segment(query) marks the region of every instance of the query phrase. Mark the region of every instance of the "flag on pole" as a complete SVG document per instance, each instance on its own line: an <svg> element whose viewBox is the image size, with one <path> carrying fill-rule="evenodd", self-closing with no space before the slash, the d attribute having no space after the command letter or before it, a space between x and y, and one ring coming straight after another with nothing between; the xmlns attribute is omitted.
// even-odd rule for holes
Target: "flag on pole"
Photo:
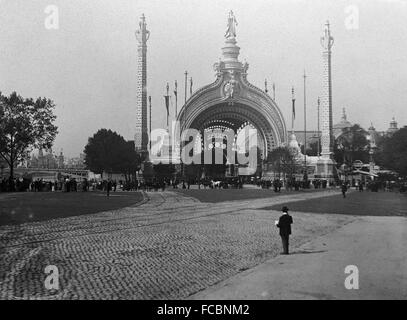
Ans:
<svg viewBox="0 0 407 320"><path fill-rule="evenodd" d="M169 100L170 96L169 95L165 95L167 96L164 96L165 100L165 104L167 112L167 118L169 115Z"/></svg>
<svg viewBox="0 0 407 320"><path fill-rule="evenodd" d="M168 118L170 114L170 97L171 96L167 95L165 97L164 95L165 103L165 107L167 110L167 127L168 125Z"/></svg>
<svg viewBox="0 0 407 320"><path fill-rule="evenodd" d="M174 94L176 98L177 96L177 82L175 79L175 83Z"/></svg>
<svg viewBox="0 0 407 320"><path fill-rule="evenodd" d="M294 92L294 88L292 88L292 111L293 119L295 119L295 101Z"/></svg>
<svg viewBox="0 0 407 320"><path fill-rule="evenodd" d="M192 91L193 81L191 76L190 81L190 96L192 96L192 95L193 89Z"/></svg>

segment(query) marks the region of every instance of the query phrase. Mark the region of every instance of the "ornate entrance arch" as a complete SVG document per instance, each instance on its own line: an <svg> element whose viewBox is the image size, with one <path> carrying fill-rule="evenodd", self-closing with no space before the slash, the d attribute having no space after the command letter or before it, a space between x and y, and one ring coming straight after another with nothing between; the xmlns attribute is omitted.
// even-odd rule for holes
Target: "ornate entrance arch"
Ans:
<svg viewBox="0 0 407 320"><path fill-rule="evenodd" d="M241 63L238 59L240 48L236 45L235 32L227 32L225 36L226 40L222 52L223 57L219 62L214 64L214 69L216 73L216 81L199 89L190 97L182 108L177 118L177 123L180 127L181 132L186 129L193 128L201 132L211 126L221 126L230 128L237 132L244 123L249 123L257 129L260 142L259 146L264 157L273 149L287 142L287 134L285 122L282 114L276 103L267 93L248 82L247 77L248 63ZM235 26L228 25L228 30L235 30ZM236 19L229 19L229 23L236 23Z"/></svg>

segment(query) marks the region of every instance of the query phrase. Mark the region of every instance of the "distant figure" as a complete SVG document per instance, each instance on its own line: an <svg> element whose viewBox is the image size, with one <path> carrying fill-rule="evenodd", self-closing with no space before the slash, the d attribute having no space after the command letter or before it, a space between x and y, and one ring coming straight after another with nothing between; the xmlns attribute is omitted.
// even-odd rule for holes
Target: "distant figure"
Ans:
<svg viewBox="0 0 407 320"><path fill-rule="evenodd" d="M342 194L344 199L345 197L346 199L347 186L345 182L343 182L341 188Z"/></svg>
<svg viewBox="0 0 407 320"><path fill-rule="evenodd" d="M109 179L106 186L107 196L111 195L110 194L110 192L112 188L112 183Z"/></svg>
<svg viewBox="0 0 407 320"><path fill-rule="evenodd" d="M283 214L276 223L276 226L280 229L279 233L282 239L283 250L282 254L288 255L289 253L289 237L291 234L291 225L293 221L292 217L288 214L288 207L284 206L282 209Z"/></svg>

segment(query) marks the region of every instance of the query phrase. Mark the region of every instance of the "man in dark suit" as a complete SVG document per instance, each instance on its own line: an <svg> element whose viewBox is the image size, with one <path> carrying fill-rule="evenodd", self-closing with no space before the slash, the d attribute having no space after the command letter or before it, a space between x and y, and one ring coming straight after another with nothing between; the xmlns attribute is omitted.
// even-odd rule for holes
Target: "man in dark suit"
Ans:
<svg viewBox="0 0 407 320"><path fill-rule="evenodd" d="M342 195L343 193L343 198L346 198L347 186L346 182L343 182L341 187Z"/></svg>
<svg viewBox="0 0 407 320"><path fill-rule="evenodd" d="M283 214L279 219L277 224L276 224L279 229L279 233L282 239L283 249L283 253L281 254L285 254L288 255L289 253L289 236L291 233L291 225L293 221L292 217L288 214L288 207L284 206L282 209Z"/></svg>

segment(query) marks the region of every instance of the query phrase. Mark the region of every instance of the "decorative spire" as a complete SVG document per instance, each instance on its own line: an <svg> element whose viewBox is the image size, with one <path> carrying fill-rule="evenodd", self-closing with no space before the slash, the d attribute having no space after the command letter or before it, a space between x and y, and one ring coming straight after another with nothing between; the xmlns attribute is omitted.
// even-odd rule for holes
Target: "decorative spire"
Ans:
<svg viewBox="0 0 407 320"><path fill-rule="evenodd" d="M149 39L150 33L146 28L146 20L144 14L142 14L142 15L140 18L139 25L139 29L135 31L136 38L139 42L140 44L145 45L146 41Z"/></svg>
<svg viewBox="0 0 407 320"><path fill-rule="evenodd" d="M343 121L347 121L347 119L345 107L343 107L342 112L342 116L341 120Z"/></svg>
<svg viewBox="0 0 407 320"><path fill-rule="evenodd" d="M330 25L328 20L325 25L325 28L324 33L320 40L321 42L322 47L327 51L330 51L332 47L334 42L334 38L331 36L330 31Z"/></svg>
<svg viewBox="0 0 407 320"><path fill-rule="evenodd" d="M266 78L264 83L265 87L265 92L267 95L268 91L267 84L267 80Z"/></svg>

